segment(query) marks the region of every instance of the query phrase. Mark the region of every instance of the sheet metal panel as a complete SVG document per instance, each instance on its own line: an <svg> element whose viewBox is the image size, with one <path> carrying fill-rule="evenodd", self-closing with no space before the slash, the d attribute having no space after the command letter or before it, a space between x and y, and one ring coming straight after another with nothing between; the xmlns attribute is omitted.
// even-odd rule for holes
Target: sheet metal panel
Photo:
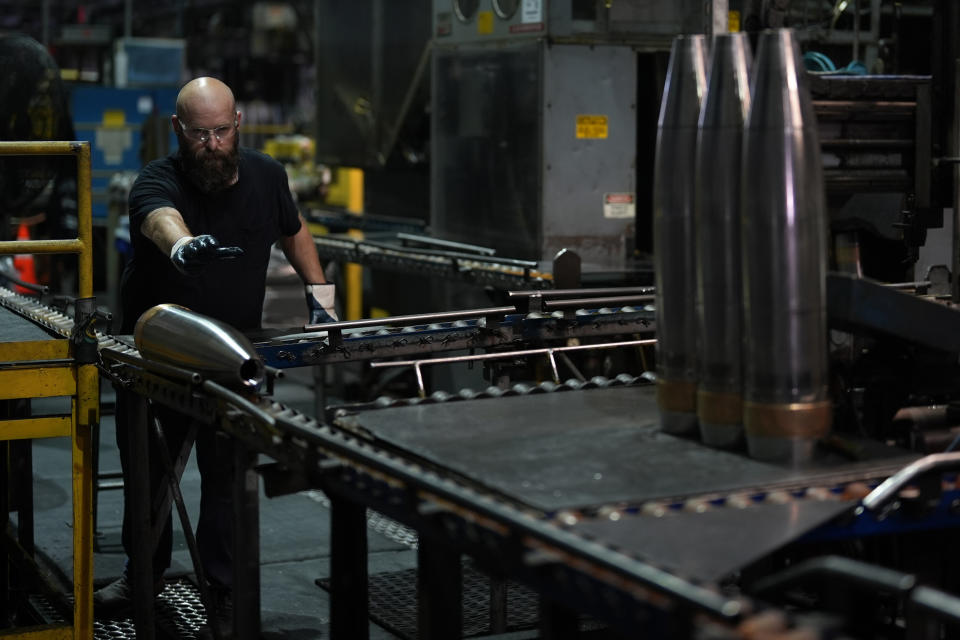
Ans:
<svg viewBox="0 0 960 640"><path fill-rule="evenodd" d="M384 445L413 454L444 471L457 474L515 500L546 512L620 503L632 504L697 495L833 483L842 480L884 478L919 456L865 441L850 447L861 459L853 460L823 449L808 464L797 468L753 460L744 453L710 448L701 443L661 433L653 386L632 386L394 407L355 415L357 426Z"/></svg>
<svg viewBox="0 0 960 640"><path fill-rule="evenodd" d="M576 251L584 261L610 268L622 268L631 252L635 233L637 93L637 53L630 48L617 46L554 45L543 49L543 76L542 199L543 222L540 256L548 259L565 247Z"/></svg>
<svg viewBox="0 0 960 640"><path fill-rule="evenodd" d="M821 501L807 500L781 504L762 504L741 509L724 508L707 511L703 513L677 512L662 517L632 516L616 521L598 519L582 521L573 526L572 530L597 540L629 555L646 559L685 576L706 581L718 581L725 576L750 564L855 506L855 501Z"/></svg>

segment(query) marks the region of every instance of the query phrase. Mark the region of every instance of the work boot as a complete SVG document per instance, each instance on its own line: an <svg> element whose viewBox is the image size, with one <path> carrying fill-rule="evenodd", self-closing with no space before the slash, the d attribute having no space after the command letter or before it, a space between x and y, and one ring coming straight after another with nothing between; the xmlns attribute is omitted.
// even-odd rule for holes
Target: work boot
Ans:
<svg viewBox="0 0 960 640"><path fill-rule="evenodd" d="M210 592L214 608L213 615L207 617L207 624L201 627L198 633L200 640L216 640L218 635L220 640L231 640L233 636L233 619L234 613L232 595L232 589L217 585L210 585ZM217 634L215 635L210 625L215 625Z"/></svg>
<svg viewBox="0 0 960 640"><path fill-rule="evenodd" d="M99 616L111 615L127 609L132 605L133 593L132 582L125 571L118 579L94 592L93 596L94 610L95 614ZM159 595L164 589L165 585L162 575L154 581L153 590L154 596Z"/></svg>

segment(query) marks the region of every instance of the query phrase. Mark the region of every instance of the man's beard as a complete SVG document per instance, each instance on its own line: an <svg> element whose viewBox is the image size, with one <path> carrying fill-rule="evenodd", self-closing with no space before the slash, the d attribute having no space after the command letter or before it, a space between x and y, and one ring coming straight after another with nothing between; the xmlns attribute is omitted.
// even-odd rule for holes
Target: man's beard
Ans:
<svg viewBox="0 0 960 640"><path fill-rule="evenodd" d="M214 193L227 188L232 184L237 173L239 157L236 137L228 143L221 143L215 151L202 146L192 150L189 142L178 133L178 137L180 145L180 154L185 172L189 179L204 193Z"/></svg>

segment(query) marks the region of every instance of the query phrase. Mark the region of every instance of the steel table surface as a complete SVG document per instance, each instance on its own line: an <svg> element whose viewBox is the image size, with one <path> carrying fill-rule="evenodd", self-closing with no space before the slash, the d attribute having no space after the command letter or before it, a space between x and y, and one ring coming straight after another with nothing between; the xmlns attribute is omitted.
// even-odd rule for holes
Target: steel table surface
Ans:
<svg viewBox="0 0 960 640"><path fill-rule="evenodd" d="M701 512L671 511L660 517L645 515L627 515L615 521L599 518L580 521L570 528L586 537L597 540L628 555L656 564L688 578L715 582L776 550L829 520L855 507L858 502L851 500L803 500L786 503L757 504L742 508L720 508Z"/></svg>
<svg viewBox="0 0 960 640"><path fill-rule="evenodd" d="M354 427L382 445L418 459L442 472L459 477L545 513L613 504L639 504L653 500L803 486L821 486L843 481L885 478L919 456L870 441L854 442L849 447L859 459L820 449L811 462L798 468L753 460L743 452L714 449L695 441L660 432L653 385L627 386L399 406L360 412L352 416Z"/></svg>

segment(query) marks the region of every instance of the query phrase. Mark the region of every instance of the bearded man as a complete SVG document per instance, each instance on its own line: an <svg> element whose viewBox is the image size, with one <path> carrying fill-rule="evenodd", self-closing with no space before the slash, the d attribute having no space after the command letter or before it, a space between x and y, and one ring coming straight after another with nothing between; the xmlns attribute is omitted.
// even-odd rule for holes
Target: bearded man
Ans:
<svg viewBox="0 0 960 640"><path fill-rule="evenodd" d="M243 117L228 86L215 78L203 77L190 81L180 91L171 124L180 144L177 152L148 164L140 173L129 195L130 234L134 254L124 271L121 287L121 334L131 334L141 313L160 303L173 303L225 322L242 331L260 328L270 247L277 242L305 285L309 324L335 320L333 284L327 284L312 237L293 200L283 165L268 156L239 145L239 128ZM197 462L201 475L201 503L196 535L201 565L219 603L217 615L223 625L220 636L229 636L232 572L232 450L228 438L210 427L197 429ZM132 598L131 577L126 570L117 580L94 594L95 613L102 616L129 607ZM192 419L168 408L154 406L170 448L176 456ZM145 467L127 459L127 424L130 400L125 391L117 389L117 437L125 480L132 470ZM172 526L169 516L153 557L155 595L164 589L163 573L171 564ZM127 481L122 539L129 558L132 532ZM163 474L153 454L149 466L153 494L163 485Z"/></svg>

